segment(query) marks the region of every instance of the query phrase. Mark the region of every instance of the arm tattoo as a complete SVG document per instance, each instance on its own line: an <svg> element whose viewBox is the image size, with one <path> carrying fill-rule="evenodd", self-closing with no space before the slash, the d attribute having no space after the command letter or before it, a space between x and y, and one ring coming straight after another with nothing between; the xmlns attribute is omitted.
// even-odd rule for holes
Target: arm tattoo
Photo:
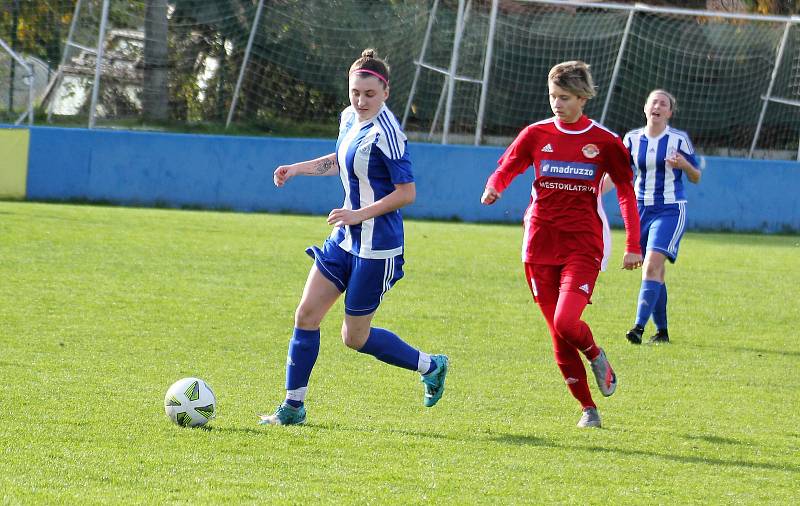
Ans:
<svg viewBox="0 0 800 506"><path fill-rule="evenodd" d="M313 169L314 170L313 174L317 175L321 175L326 173L330 171L334 164L333 160L327 159L323 159L318 162Z"/></svg>

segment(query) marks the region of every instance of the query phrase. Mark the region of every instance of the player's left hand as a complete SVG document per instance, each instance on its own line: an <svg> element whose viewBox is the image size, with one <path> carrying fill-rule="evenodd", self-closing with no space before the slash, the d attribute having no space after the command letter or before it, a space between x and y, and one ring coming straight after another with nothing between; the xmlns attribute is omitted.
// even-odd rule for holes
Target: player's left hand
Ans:
<svg viewBox="0 0 800 506"><path fill-rule="evenodd" d="M680 170L685 170L686 166L690 164L686 158L678 151L675 151L672 155L665 158L666 163L672 168Z"/></svg>
<svg viewBox="0 0 800 506"><path fill-rule="evenodd" d="M353 225L357 225L363 221L356 211L340 208L331 210L326 222L330 225L338 226Z"/></svg>
<svg viewBox="0 0 800 506"><path fill-rule="evenodd" d="M492 187L488 185L485 189L481 198L481 203L485 205L490 205L497 201L502 195Z"/></svg>
<svg viewBox="0 0 800 506"><path fill-rule="evenodd" d="M641 254L633 253L626 252L623 258L623 264L622 268L628 270L633 270L642 267L643 262L643 258Z"/></svg>

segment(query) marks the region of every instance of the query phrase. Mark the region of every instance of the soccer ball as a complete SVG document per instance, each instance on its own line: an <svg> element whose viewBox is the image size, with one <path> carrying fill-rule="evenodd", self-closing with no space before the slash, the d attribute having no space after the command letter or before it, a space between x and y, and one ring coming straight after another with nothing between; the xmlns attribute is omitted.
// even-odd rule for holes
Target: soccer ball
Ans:
<svg viewBox="0 0 800 506"><path fill-rule="evenodd" d="M165 395L165 413L175 424L186 427L192 427L204 425L216 415L216 398L210 387L201 379L191 377L181 379L170 386Z"/></svg>

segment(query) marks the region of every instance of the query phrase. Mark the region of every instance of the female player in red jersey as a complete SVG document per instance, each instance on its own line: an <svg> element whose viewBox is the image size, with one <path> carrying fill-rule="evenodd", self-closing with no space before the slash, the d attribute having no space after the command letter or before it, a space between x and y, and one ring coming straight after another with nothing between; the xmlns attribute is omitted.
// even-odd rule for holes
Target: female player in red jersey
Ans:
<svg viewBox="0 0 800 506"><path fill-rule="evenodd" d="M601 200L601 190L604 174L608 173L615 184L627 236L622 268L630 270L640 267L643 261L639 243L639 220L633 187L629 153L617 135L583 115L584 105L596 94L588 64L580 61L569 61L553 66L548 75L549 102L555 116L524 128L499 160L499 166L489 178L481 199L482 204L490 205L497 201L513 179L533 164L536 173L531 192L531 200L524 217L524 235L522 253L526 278L533 296L544 316L552 338L556 361L571 393L581 404L583 411L578 427L601 427L601 420L589 389L586 372L580 353L589 361L601 392L606 397L616 390L617 378L603 350L597 346L589 326L581 320L582 312L590 300L599 271L605 267L610 249L610 233Z"/></svg>

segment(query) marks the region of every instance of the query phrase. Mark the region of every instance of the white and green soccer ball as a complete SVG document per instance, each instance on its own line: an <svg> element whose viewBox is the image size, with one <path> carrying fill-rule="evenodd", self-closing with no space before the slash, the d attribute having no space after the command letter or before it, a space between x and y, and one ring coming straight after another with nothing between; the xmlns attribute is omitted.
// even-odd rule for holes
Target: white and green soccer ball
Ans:
<svg viewBox="0 0 800 506"><path fill-rule="evenodd" d="M216 398L209 385L199 378L188 377L179 380L170 386L165 395L165 411L167 415L175 424L186 427L203 426L216 415Z"/></svg>

